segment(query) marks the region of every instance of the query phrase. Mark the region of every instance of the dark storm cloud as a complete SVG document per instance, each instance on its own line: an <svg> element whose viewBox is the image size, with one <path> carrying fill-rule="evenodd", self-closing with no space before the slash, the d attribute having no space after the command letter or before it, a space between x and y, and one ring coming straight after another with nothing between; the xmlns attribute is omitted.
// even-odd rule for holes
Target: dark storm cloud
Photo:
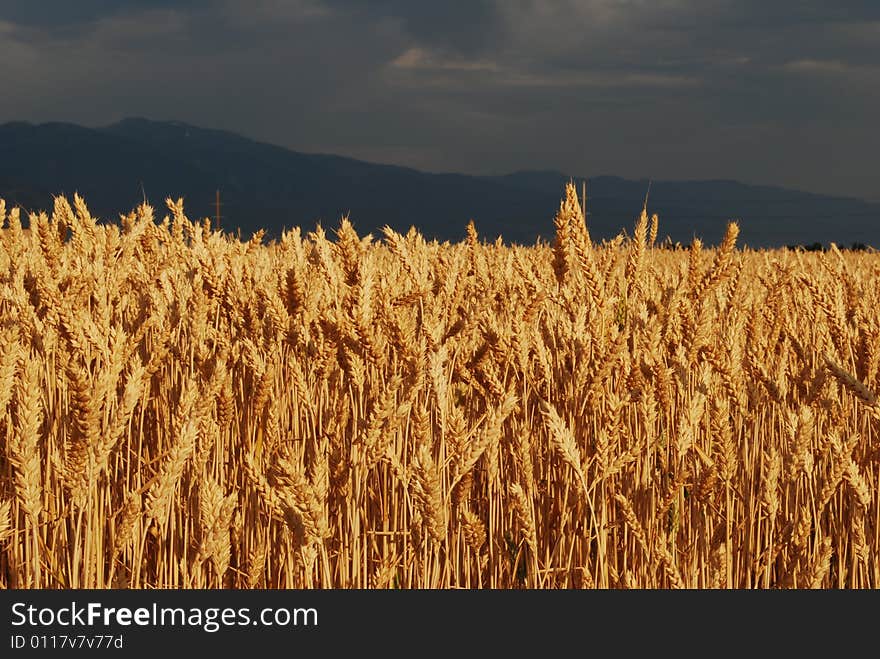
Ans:
<svg viewBox="0 0 880 659"><path fill-rule="evenodd" d="M184 2L176 0L128 0L124 1L112 0L5 0L0 7L0 20L29 27L56 28L85 25L101 18L128 12L155 9L183 8L185 9L209 6L212 0L188 0Z"/></svg>
<svg viewBox="0 0 880 659"><path fill-rule="evenodd" d="M69 120L94 125L135 114L225 128L302 150L329 151L430 169L487 172L551 166L575 174L609 173L670 178L724 177L869 196L877 195L873 161L878 145L873 117L880 114L880 3L746 0L476 0L468 3L391 0L298 0L114 2L107 0L8 0L0 6L0 77L6 86L0 119Z"/></svg>

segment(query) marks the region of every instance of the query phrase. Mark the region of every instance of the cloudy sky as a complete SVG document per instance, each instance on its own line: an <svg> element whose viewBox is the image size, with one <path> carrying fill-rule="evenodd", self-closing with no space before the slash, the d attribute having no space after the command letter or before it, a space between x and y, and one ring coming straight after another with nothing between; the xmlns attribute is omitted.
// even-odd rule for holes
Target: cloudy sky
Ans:
<svg viewBox="0 0 880 659"><path fill-rule="evenodd" d="M661 179L728 178L880 200L880 144L876 117L880 116L880 4L876 0L831 2L774 0L471 0L467 2L399 0L173 0L113 2L109 0L3 0L0 9L0 120L67 121L98 127L128 116L181 120L201 126L226 129L298 150L333 153L430 170L491 174L526 169L557 169L580 177L604 174Z"/></svg>

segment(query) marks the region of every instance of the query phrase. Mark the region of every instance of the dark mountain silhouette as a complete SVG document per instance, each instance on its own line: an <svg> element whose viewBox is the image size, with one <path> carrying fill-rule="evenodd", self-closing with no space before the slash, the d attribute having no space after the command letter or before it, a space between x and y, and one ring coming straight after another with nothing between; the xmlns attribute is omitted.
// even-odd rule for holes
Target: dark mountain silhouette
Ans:
<svg viewBox="0 0 880 659"><path fill-rule="evenodd" d="M111 221L146 199L164 216L164 198L184 197L187 214L193 219L213 216L215 190L221 189L223 228L247 236L261 227L273 238L285 227L300 226L310 231L318 220L328 230L336 227L342 214L348 214L359 234L376 233L386 224L401 232L414 225L429 238L460 240L471 217L482 236L530 244L539 236L552 240L554 215L567 181L584 179L552 171L524 171L501 176L479 176L427 173L404 167L375 164L337 156L301 153L244 138L233 133L204 129L178 122L127 119L107 127L95 129L62 123L34 124L16 122L0 125L0 198L29 210L52 210L52 195L81 193L94 216ZM729 219L741 220L741 242L756 247L835 242L844 247L856 242L880 246L880 203L725 181L653 181L647 209L660 215L660 237L688 244L695 235L710 244L718 242ZM648 182L598 175L587 179L588 226L595 239L606 239L631 228L644 203Z"/></svg>

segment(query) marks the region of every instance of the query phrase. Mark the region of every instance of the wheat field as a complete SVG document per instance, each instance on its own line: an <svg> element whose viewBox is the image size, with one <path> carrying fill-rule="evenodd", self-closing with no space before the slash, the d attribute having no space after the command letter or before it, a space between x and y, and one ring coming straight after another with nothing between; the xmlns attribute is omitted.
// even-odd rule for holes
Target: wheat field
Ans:
<svg viewBox="0 0 880 659"><path fill-rule="evenodd" d="M628 236L600 243L591 240L575 190L568 185L556 216L554 243L523 246L483 241L472 224L461 244L429 242L415 231L361 237L345 217L334 232L287 230L278 241L243 241L186 218L182 201L168 201L169 214L161 222L145 204L113 225L95 222L81 198L57 198L52 214L31 214L26 230L17 209L0 212L0 588L876 588L880 582L880 401L880 254L739 249L735 222L718 247L658 248L658 217L642 213Z"/></svg>

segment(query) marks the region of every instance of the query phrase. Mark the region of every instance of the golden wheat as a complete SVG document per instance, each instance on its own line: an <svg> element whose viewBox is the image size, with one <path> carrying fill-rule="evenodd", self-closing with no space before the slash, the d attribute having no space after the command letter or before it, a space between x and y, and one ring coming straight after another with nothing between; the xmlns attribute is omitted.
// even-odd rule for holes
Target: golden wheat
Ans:
<svg viewBox="0 0 880 659"><path fill-rule="evenodd" d="M526 247L484 242L471 222L464 242L450 245L386 227L378 240L360 235L347 217L333 234L295 229L268 243L259 233L247 243L187 218L181 200L168 201L169 215L159 221L145 204L112 225L98 222L78 195L28 219L0 204L0 587L49 588L434 588L683 588L878 588L880 392L880 257L874 252L737 249L739 224L731 222L717 248L695 239L688 250L661 249L659 219L644 209L631 234L600 243L591 237L574 186L567 186L555 217L555 240Z"/></svg>

